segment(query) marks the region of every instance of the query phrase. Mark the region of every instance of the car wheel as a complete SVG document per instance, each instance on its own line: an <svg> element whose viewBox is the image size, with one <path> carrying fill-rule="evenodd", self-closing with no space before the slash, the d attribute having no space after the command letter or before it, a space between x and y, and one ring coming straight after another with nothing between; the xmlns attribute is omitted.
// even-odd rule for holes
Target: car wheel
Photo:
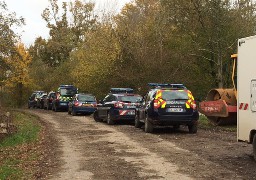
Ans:
<svg viewBox="0 0 256 180"><path fill-rule="evenodd" d="M110 125L114 125L114 121L111 119L110 114L109 112L107 115L107 124Z"/></svg>
<svg viewBox="0 0 256 180"><path fill-rule="evenodd" d="M70 109L68 107L68 113L70 116L71 112Z"/></svg>
<svg viewBox="0 0 256 180"><path fill-rule="evenodd" d="M154 128L153 124L149 121L148 115L146 115L145 124L145 132L148 133L152 133Z"/></svg>
<svg viewBox="0 0 256 180"><path fill-rule="evenodd" d="M93 114L94 120L97 122L102 122L102 118L101 120L98 115L98 111L95 111Z"/></svg>
<svg viewBox="0 0 256 180"><path fill-rule="evenodd" d="M191 124L193 125L188 125L189 133L193 134L197 133L197 124Z"/></svg>
<svg viewBox="0 0 256 180"><path fill-rule="evenodd" d="M180 129L180 125L175 125L174 124L173 129L176 130Z"/></svg>
<svg viewBox="0 0 256 180"><path fill-rule="evenodd" d="M77 114L75 110L73 108L71 112L72 116L76 116Z"/></svg>
<svg viewBox="0 0 256 180"><path fill-rule="evenodd" d="M57 108L55 104L53 107L53 111L57 112Z"/></svg>
<svg viewBox="0 0 256 180"><path fill-rule="evenodd" d="M255 162L256 160L256 133L253 138L253 155Z"/></svg>
<svg viewBox="0 0 256 180"><path fill-rule="evenodd" d="M142 125L142 121L141 123L138 115L138 113L136 113L135 120L135 127L137 128L141 128L143 124Z"/></svg>

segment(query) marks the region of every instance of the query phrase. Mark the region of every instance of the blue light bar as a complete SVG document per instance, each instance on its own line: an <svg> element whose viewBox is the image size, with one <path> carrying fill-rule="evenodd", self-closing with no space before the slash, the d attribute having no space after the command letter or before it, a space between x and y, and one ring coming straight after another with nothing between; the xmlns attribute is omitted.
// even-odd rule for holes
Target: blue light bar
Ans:
<svg viewBox="0 0 256 180"><path fill-rule="evenodd" d="M115 94L124 93L134 93L134 90L131 88L112 88L109 90L111 91L109 92L114 94L115 92Z"/></svg>
<svg viewBox="0 0 256 180"><path fill-rule="evenodd" d="M148 83L148 87L149 86L152 88L168 88L183 89L187 89L184 84L176 84L162 83Z"/></svg>
<svg viewBox="0 0 256 180"><path fill-rule="evenodd" d="M58 87L74 87L74 85L61 85Z"/></svg>

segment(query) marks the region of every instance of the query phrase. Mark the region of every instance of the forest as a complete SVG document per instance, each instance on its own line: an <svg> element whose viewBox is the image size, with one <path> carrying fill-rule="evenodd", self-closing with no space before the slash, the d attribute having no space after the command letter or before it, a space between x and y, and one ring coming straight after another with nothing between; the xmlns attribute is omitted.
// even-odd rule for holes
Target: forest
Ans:
<svg viewBox="0 0 256 180"><path fill-rule="evenodd" d="M119 13L105 13L98 15L95 10L95 3L79 0L60 3L56 0L49 0L49 6L41 13L42 19L46 22L49 29L49 38L37 37L31 47L26 47L20 40L19 35L13 31L13 26L20 27L25 25L26 19L16 17L15 12L10 12L5 2L0 0L0 97L2 106L21 107L26 103L29 96L34 90L43 90L48 92L56 89L61 84L72 84L78 87L80 91L93 93L99 99L103 98L108 92L111 87L128 87L133 88L142 96L147 90L147 83L153 82L162 83L183 83L191 90L198 101L203 100L210 89L220 87L232 87L231 77L232 63L230 56L237 52L237 39L245 37L255 35L256 25L256 3L251 0L135 0L125 5Z"/></svg>

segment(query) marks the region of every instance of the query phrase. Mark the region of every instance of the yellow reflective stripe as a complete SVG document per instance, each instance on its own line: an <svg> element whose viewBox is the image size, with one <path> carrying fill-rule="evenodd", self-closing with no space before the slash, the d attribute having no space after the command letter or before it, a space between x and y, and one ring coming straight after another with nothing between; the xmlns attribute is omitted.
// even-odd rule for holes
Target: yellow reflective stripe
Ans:
<svg viewBox="0 0 256 180"><path fill-rule="evenodd" d="M166 104L165 100L163 104L162 102L161 108L165 108Z"/></svg>
<svg viewBox="0 0 256 180"><path fill-rule="evenodd" d="M155 99L161 98L162 96L162 91L159 90L156 95L156 98Z"/></svg>
<svg viewBox="0 0 256 180"><path fill-rule="evenodd" d="M186 108L190 109L188 108L190 108L191 100L189 99L186 103Z"/></svg>
<svg viewBox="0 0 256 180"><path fill-rule="evenodd" d="M190 106L188 103L189 102L186 103L186 108L188 108L189 110Z"/></svg>

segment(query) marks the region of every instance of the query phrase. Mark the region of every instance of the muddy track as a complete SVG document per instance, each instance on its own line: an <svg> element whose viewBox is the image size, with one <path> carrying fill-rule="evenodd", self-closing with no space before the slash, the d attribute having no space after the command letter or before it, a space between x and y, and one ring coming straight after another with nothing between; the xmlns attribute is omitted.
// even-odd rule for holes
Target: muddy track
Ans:
<svg viewBox="0 0 256 180"><path fill-rule="evenodd" d="M56 112L36 109L32 109L28 112L38 115L49 127L49 130L56 141L56 145L50 147L56 154L51 161L59 166L47 170L46 179L256 179L256 164L253 160L251 154L252 149L251 145L236 142L236 133L221 131L199 129L197 134L189 134L187 128L182 128L175 131L171 128L164 128L158 129L152 134L145 134L142 129L137 129L130 123L122 123L117 125L111 126L104 123L95 122L91 116L71 116L64 112Z"/></svg>

